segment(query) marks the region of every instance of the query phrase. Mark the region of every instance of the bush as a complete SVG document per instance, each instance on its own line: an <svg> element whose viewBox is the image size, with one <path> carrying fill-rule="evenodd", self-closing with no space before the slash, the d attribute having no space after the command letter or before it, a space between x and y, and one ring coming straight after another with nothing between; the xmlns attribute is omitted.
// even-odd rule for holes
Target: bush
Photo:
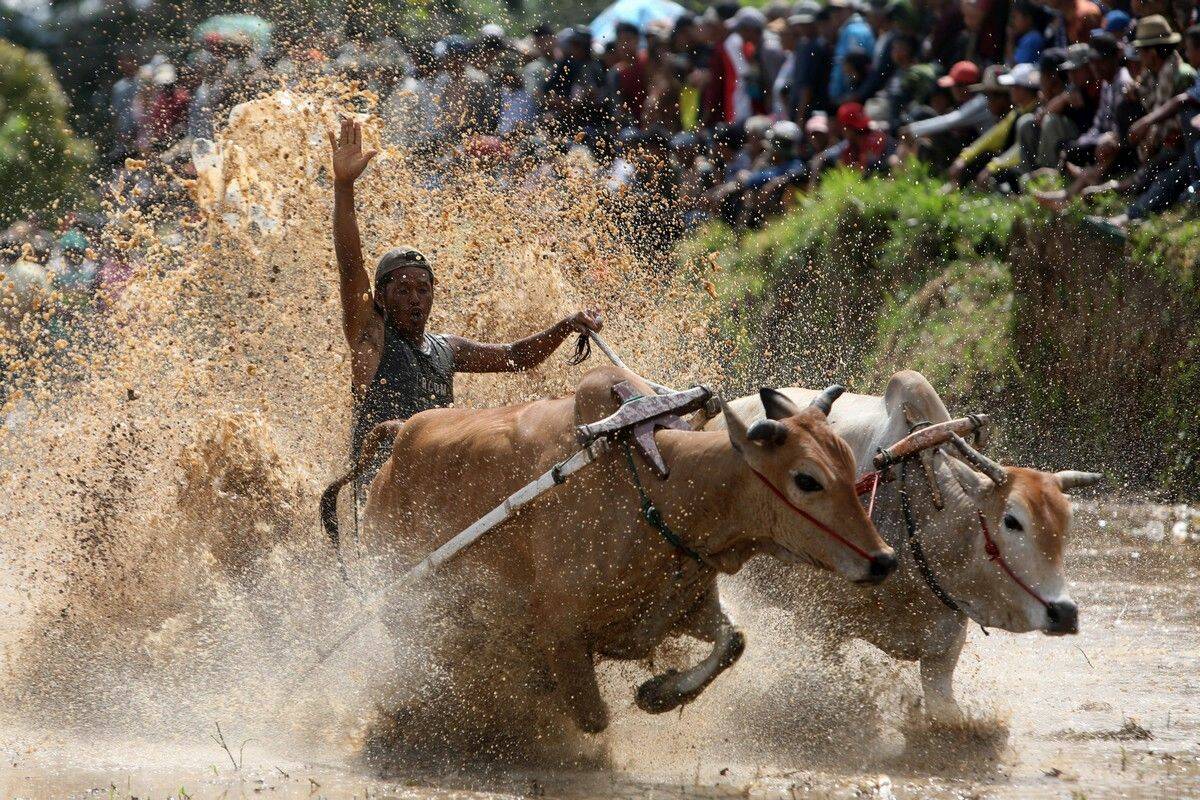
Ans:
<svg viewBox="0 0 1200 800"><path fill-rule="evenodd" d="M4 40L0 40L0 194L0 224L5 225L34 213L51 212L80 195L86 185L86 172L94 156L92 144L75 136L67 123L68 103L44 56L26 50Z"/></svg>

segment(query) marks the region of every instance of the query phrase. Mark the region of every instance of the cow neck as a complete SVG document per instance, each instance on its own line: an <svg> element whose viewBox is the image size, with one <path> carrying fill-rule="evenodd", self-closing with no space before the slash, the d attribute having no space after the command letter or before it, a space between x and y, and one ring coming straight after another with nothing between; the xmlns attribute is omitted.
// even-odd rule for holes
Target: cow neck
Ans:
<svg viewBox="0 0 1200 800"><path fill-rule="evenodd" d="M752 476L741 457L733 449L725 432L661 430L656 435L656 441L670 469L670 478L664 481L652 479L646 485L647 491L664 517L690 546L710 557L729 553L744 540L750 540L756 526L748 524L736 512L746 513L747 505L735 501L746 489ZM722 568L736 569L737 565L723 563Z"/></svg>

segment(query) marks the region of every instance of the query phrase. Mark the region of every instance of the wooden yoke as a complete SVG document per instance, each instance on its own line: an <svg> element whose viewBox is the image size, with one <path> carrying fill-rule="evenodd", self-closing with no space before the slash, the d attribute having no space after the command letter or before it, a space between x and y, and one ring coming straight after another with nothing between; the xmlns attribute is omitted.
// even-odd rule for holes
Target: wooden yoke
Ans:
<svg viewBox="0 0 1200 800"><path fill-rule="evenodd" d="M879 470L884 470L913 455L947 443L952 438L952 434L963 436L974 434L989 424L990 418L985 414L977 414L940 423L928 425L920 428L895 444L888 448L881 449L873 458L873 466Z"/></svg>
<svg viewBox="0 0 1200 800"><path fill-rule="evenodd" d="M659 429L693 430L680 416L699 410L713 397L713 392L703 385L682 391L643 397L627 380L613 385L613 394L623 405L613 414L596 422L577 426L576 431L580 442L586 444L600 437L614 438L624 432L628 432L632 444L658 477L666 479L670 472L655 443L654 432Z"/></svg>

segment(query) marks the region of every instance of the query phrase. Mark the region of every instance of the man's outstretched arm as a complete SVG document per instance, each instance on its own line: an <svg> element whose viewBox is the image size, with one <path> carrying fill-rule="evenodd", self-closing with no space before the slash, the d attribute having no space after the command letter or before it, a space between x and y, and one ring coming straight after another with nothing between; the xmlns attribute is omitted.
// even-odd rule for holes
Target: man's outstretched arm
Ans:
<svg viewBox="0 0 1200 800"><path fill-rule="evenodd" d="M538 333L509 344L482 343L454 336L446 337L454 352L456 370L463 372L516 372L530 369L540 364L550 356L569 335L586 329L599 332L603 325L600 315L594 311L581 311Z"/></svg>
<svg viewBox="0 0 1200 800"><path fill-rule="evenodd" d="M355 208L354 183L374 155L375 151L362 152L361 125L349 119L343 119L339 134L328 133L332 151L334 182L333 236L335 253L339 270L339 289L343 315L343 331L352 349L359 348L378 322L377 313L372 305L370 281L365 268Z"/></svg>

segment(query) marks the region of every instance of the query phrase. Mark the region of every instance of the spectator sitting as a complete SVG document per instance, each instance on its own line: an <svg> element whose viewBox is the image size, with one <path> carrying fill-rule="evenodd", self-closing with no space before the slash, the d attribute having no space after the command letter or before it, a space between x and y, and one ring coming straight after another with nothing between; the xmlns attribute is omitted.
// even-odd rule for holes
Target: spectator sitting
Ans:
<svg viewBox="0 0 1200 800"><path fill-rule="evenodd" d="M989 109L997 118L997 122L962 150L948 169L948 178L962 185L975 178L992 158L1011 147L1015 140L1015 124L1022 111L1013 102L1013 84L999 79L1007 77L1007 68L994 64L985 70L982 83L975 88L987 96ZM1031 94L1036 98L1036 88Z"/></svg>
<svg viewBox="0 0 1200 800"><path fill-rule="evenodd" d="M1011 56L1009 60L1010 65L1024 63L1037 64L1045 45L1045 37L1043 32L1048 24L1048 16L1044 7L1029 0L1017 0L1012 9L1010 20L1010 40L1014 40Z"/></svg>
<svg viewBox="0 0 1200 800"><path fill-rule="evenodd" d="M1020 165L1020 151L1016 136L1016 122L1037 107L1039 78L1037 69L1025 63L1014 66L1013 71L995 75L996 84L1008 89L1010 109L994 126L964 149L950 166L949 177L961 185L973 179L982 184L988 184L990 178L1001 165L1016 167Z"/></svg>
<svg viewBox="0 0 1200 800"><path fill-rule="evenodd" d="M980 82L980 70L973 62L961 61L954 65L948 74L938 79L938 87L949 89L957 106L947 113L909 124L899 129L903 142L901 156L914 152L920 152L928 160L941 166L946 166L965 145L982 134L997 122L997 114L993 112L989 94ZM1008 92L996 83L991 94L1000 97L1007 112Z"/></svg>

